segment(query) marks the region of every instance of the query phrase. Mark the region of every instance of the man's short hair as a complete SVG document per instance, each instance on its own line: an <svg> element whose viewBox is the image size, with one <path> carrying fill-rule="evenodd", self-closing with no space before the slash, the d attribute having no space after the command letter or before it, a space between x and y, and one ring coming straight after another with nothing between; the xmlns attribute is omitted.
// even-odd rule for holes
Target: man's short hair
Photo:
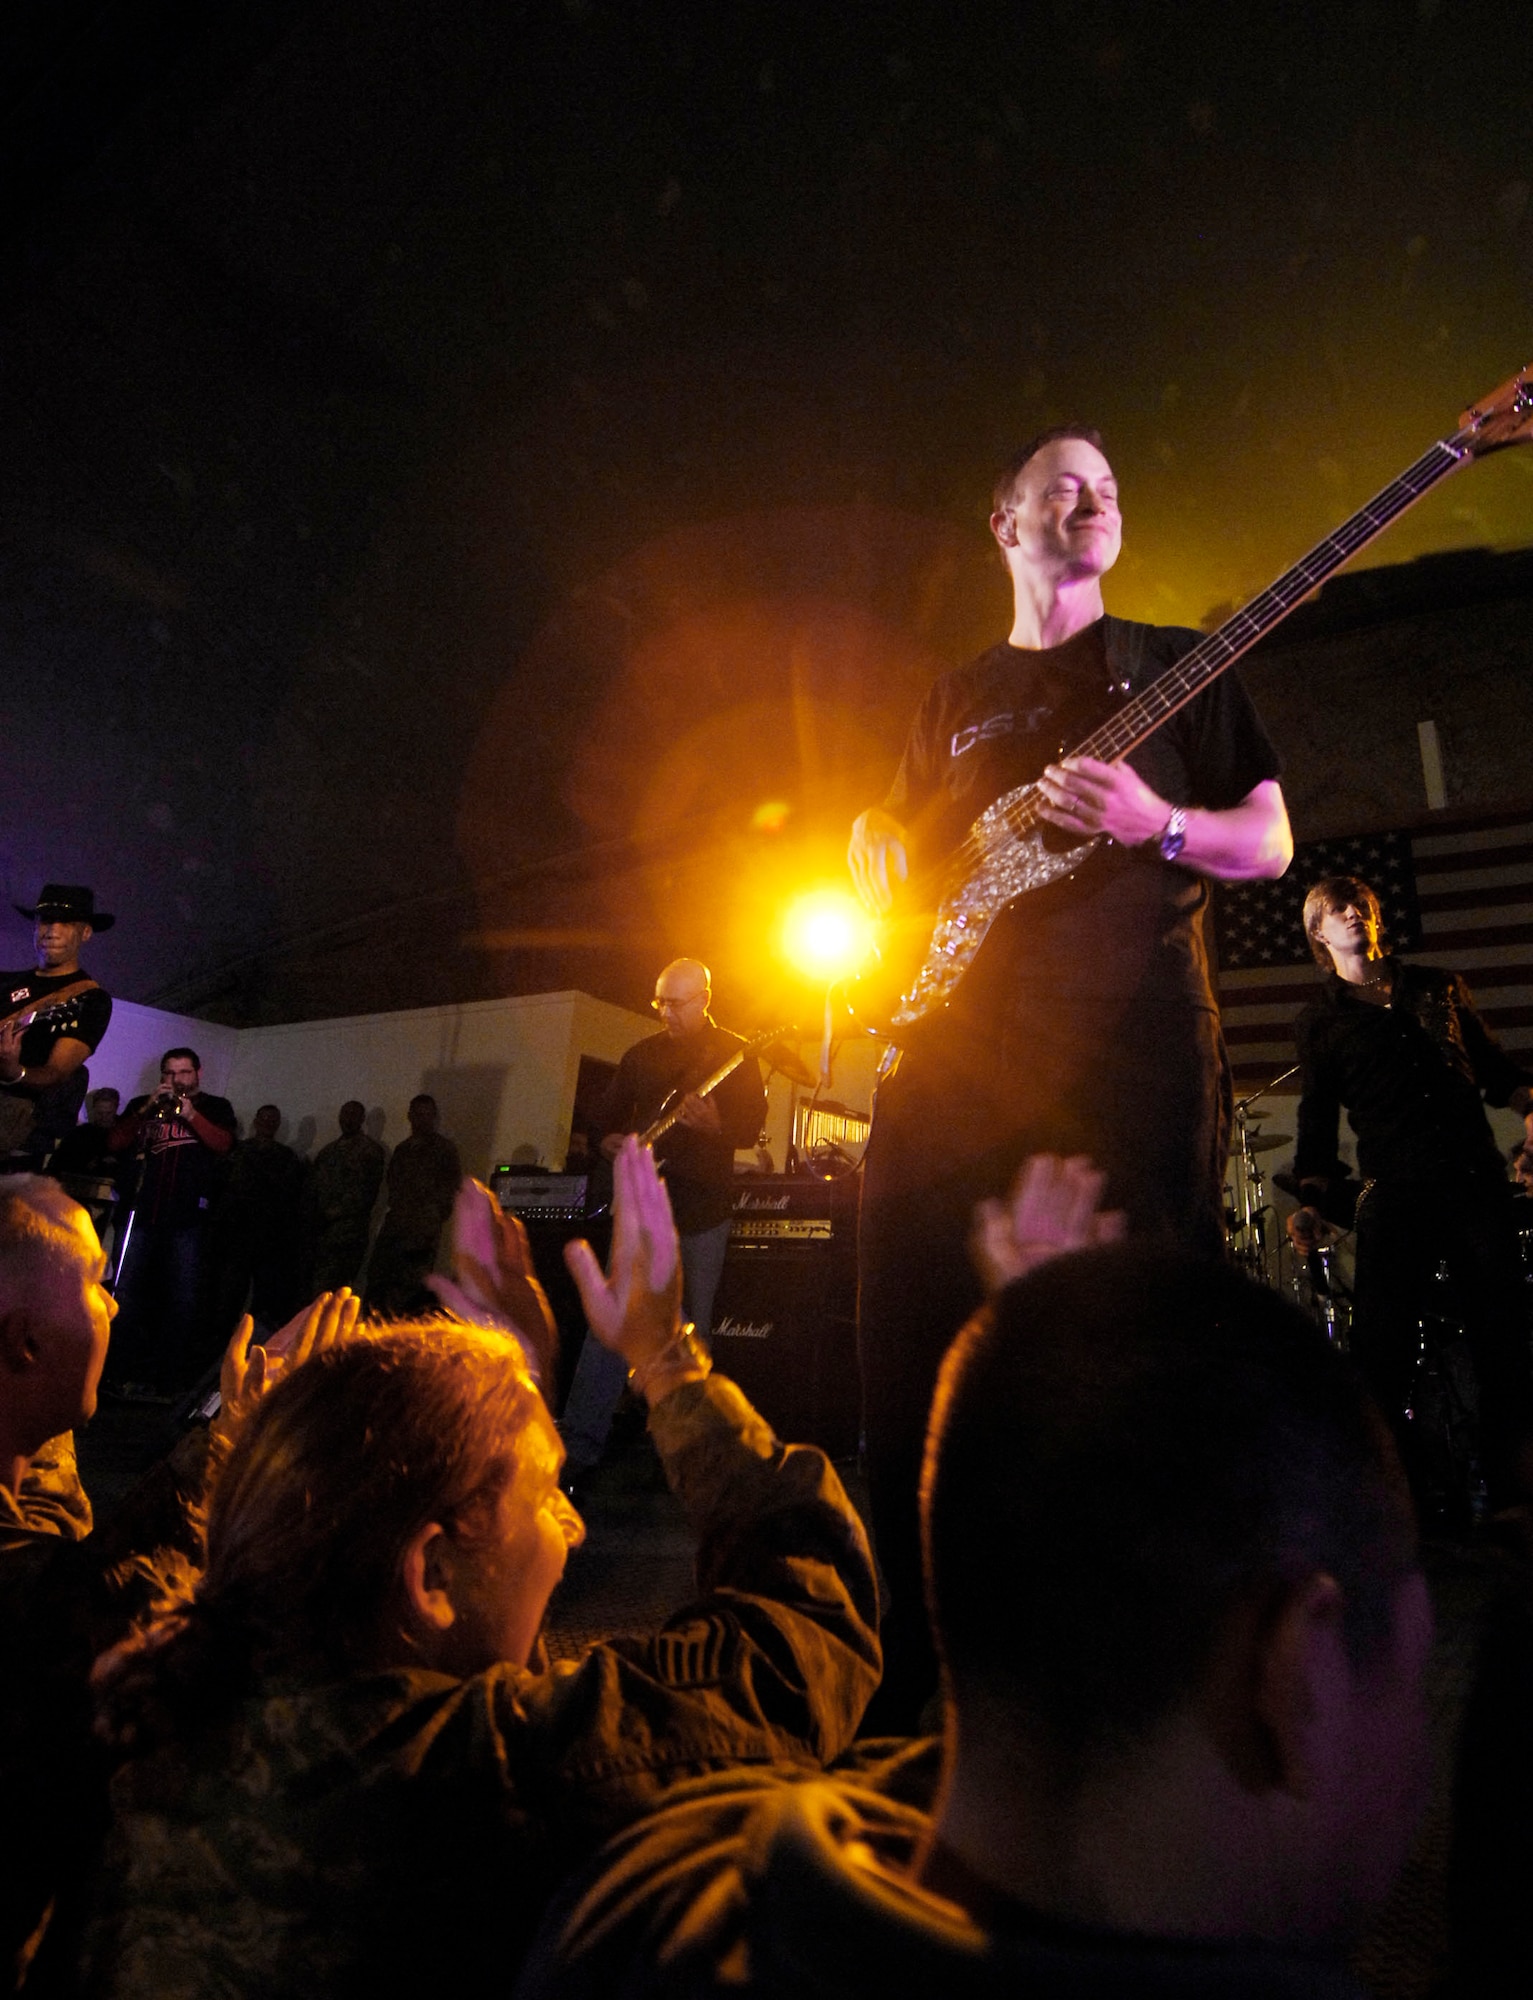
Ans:
<svg viewBox="0 0 1533 2000"><path fill-rule="evenodd" d="M1311 954L1322 970L1331 971L1334 964L1331 952L1318 935L1320 927L1327 915L1355 906L1382 930L1382 911L1378 896L1368 883L1352 875L1336 875L1321 879L1308 891L1303 907L1303 923Z"/></svg>
<svg viewBox="0 0 1533 2000"><path fill-rule="evenodd" d="M30 1173L0 1177L0 1299L20 1293L41 1266L77 1255L80 1246L69 1225L77 1206L53 1178Z"/></svg>
<svg viewBox="0 0 1533 2000"><path fill-rule="evenodd" d="M115 1087L103 1086L91 1091L89 1095L89 1102L94 1103L100 1100L109 1098L115 1102L121 1103L121 1094Z"/></svg>
<svg viewBox="0 0 1533 2000"><path fill-rule="evenodd" d="M1057 1258L1013 1285L962 1331L943 1364L929 1432L921 1495L930 1602L939 1647L959 1709L977 1695L1074 1767L1130 1749L1200 1687L1230 1612L1308 1574L1327 1572L1341 1586L1345 1642L1355 1665L1372 1660L1390 1639L1397 1585L1415 1562L1410 1511L1384 1424L1319 1330L1277 1295L1219 1264L1130 1245Z"/></svg>
<svg viewBox="0 0 1533 2000"><path fill-rule="evenodd" d="M189 1060L200 1073L201 1065L200 1058L195 1050L187 1046L181 1046L167 1050L160 1060L160 1070L162 1074L171 1062L178 1059Z"/></svg>
<svg viewBox="0 0 1533 2000"><path fill-rule="evenodd" d="M420 1104L430 1104L434 1110L438 1108L436 1100L431 1094L422 1092L415 1095L410 1101L409 1108L413 1108Z"/></svg>
<svg viewBox="0 0 1533 2000"><path fill-rule="evenodd" d="M1083 440L1107 456L1103 437L1093 426L1066 424L1048 428L1035 435L1014 453L999 472L993 490L993 512L1002 512L1012 501L1018 479L1032 457L1050 443L1069 438Z"/></svg>

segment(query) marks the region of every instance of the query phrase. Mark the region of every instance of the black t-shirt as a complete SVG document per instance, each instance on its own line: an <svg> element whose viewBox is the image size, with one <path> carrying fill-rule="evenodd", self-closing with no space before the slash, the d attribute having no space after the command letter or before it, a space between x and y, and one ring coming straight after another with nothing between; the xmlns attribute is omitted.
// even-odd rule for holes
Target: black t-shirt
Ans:
<svg viewBox="0 0 1533 2000"><path fill-rule="evenodd" d="M1392 962L1391 1003L1387 1008L1366 1000L1333 973L1318 999L1303 1010L1294 1025L1302 1075L1294 1172L1302 1179L1336 1181L1346 1172L1337 1155L1339 1109L1346 1107L1356 1139L1359 1170L1365 1179L1428 1185L1470 1174L1501 1188L1506 1170L1483 1104L1505 1105L1517 1089L1533 1085L1533 1075L1503 1049L1475 1010L1469 989L1458 975L1444 969Z"/></svg>
<svg viewBox="0 0 1533 2000"><path fill-rule="evenodd" d="M732 1211L735 1150L755 1143L765 1114L766 1098L757 1061L747 1056L710 1096L719 1109L722 1131L716 1136L676 1124L656 1144L656 1158L669 1192L679 1234L696 1234L725 1220ZM672 1090L693 1090L742 1045L740 1038L708 1021L696 1034L678 1037L662 1032L633 1045L623 1056L600 1110L598 1139L614 1132L640 1131L654 1121Z"/></svg>
<svg viewBox="0 0 1533 2000"><path fill-rule="evenodd" d="M62 1038L82 1040L93 1053L108 1028L112 1011L112 997L98 985L64 1004L68 1011L58 1019L34 1022L22 1036L19 1053L24 1067L39 1067L47 1063L56 1042ZM89 975L80 970L62 974L45 974L35 971L0 974L0 1015L7 1015L26 1005L41 1006L53 994Z"/></svg>
<svg viewBox="0 0 1533 2000"><path fill-rule="evenodd" d="M134 1208L144 1222L182 1228L204 1219L226 1183L228 1158L203 1143L190 1126L175 1118L157 1118L148 1129L144 1173ZM211 1123L232 1133L238 1128L232 1103L220 1096L197 1091L190 1100L198 1112ZM134 1098L123 1115L126 1119L140 1113L149 1102L147 1095Z"/></svg>
<svg viewBox="0 0 1533 2000"><path fill-rule="evenodd" d="M1002 795L1039 777L1045 764L1074 749L1113 711L1175 664L1202 636L1189 630L1138 625L1107 617L1057 648L1033 651L1002 643L934 684L917 713L886 807L910 831L913 866L921 870L945 860L976 817ZM1073 877L1025 896L998 919L970 974L964 1012L1023 1009L1071 999L1108 1000L1147 996L1213 1006L1202 926L1208 891L1203 877L1162 859L1154 846L1127 849L1104 841ZM1155 791L1171 803L1226 810L1282 771L1279 758L1242 684L1228 671L1159 727L1126 761ZM1046 838L1068 847L1069 837L1046 828Z"/></svg>

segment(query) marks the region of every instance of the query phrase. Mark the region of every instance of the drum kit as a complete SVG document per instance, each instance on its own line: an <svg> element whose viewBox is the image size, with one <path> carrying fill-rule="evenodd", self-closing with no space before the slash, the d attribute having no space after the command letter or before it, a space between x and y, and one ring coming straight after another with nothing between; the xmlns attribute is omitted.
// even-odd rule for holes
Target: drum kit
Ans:
<svg viewBox="0 0 1533 2000"><path fill-rule="evenodd" d="M1284 1293L1321 1326L1331 1343L1344 1351L1347 1347L1351 1295L1338 1270L1334 1237L1305 1254L1292 1247L1267 1196L1267 1180L1260 1156L1292 1144L1290 1132L1263 1130L1268 1113L1252 1109L1261 1097L1296 1074L1297 1065L1235 1104L1233 1140L1226 1191L1225 1213L1231 1261L1254 1281ZM1288 1175L1273 1176L1277 1186L1288 1187Z"/></svg>
<svg viewBox="0 0 1533 2000"><path fill-rule="evenodd" d="M1415 1362L1404 1417L1412 1439L1413 1485L1424 1524L1456 1532L1482 1519L1489 1504L1478 1452L1478 1404L1462 1316L1446 1265L1440 1265L1417 1325ZM1306 1253L1292 1245L1268 1199L1261 1156L1291 1143L1288 1133L1264 1130L1265 1114L1250 1109L1262 1092L1236 1103L1226 1211L1231 1260L1250 1278L1289 1297L1342 1353L1349 1349L1353 1304L1351 1287L1339 1268L1338 1246L1346 1231L1322 1221L1316 1246ZM1300 1191L1290 1172L1271 1174L1275 1186L1296 1197ZM1533 1229L1522 1245L1533 1285Z"/></svg>

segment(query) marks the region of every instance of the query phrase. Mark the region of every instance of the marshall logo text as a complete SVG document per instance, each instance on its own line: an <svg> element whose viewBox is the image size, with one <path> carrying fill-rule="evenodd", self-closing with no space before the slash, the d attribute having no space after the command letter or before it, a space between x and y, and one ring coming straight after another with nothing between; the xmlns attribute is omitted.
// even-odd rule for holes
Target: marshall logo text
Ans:
<svg viewBox="0 0 1533 2000"><path fill-rule="evenodd" d="M713 1327L711 1337L715 1341L725 1338L735 1338L761 1340L769 1338L775 1327L774 1321L754 1322L743 1321L727 1315Z"/></svg>

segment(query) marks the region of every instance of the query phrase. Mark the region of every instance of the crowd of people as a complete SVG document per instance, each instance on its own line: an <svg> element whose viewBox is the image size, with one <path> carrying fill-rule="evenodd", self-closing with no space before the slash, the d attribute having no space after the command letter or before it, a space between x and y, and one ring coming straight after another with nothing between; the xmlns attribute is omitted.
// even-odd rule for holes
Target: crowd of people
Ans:
<svg viewBox="0 0 1533 2000"><path fill-rule="evenodd" d="M862 1184L859 1337L871 1533L824 1452L775 1433L709 1352L735 1154L759 1133L763 1086L748 1045L713 1022L708 967L678 958L656 980L661 1030L628 1051L590 1141L611 1176L611 1254L566 1250L588 1329L566 1409L556 1412L558 1335L520 1227L461 1166L427 1096L387 1161L355 1103L311 1166L281 1144L279 1107L261 1106L245 1139L189 1046L167 1050L156 1090L77 1115L110 1005L79 953L110 919L84 887L50 883L33 910L38 962L0 996L0 1152L58 1172L0 1175L0 1590L7 1622L0 1760L22 1856L0 1879L0 1922L14 1990L131 1999L437 1992L564 1996L1243 1995L1499 1995L1527 1979L1533 1660L1533 1369L1505 1175L1485 1106L1510 1106L1533 1144L1533 1076L1496 1047L1457 976L1391 960L1371 889L1346 877L1315 885L1304 924L1325 981L1301 1019L1296 1249L1357 1221L1356 1350L1222 1259L1221 1182L1231 1103L1203 930L1209 882L1281 874L1292 848L1273 747L1237 681L1193 674L1199 636L1107 618L1099 589L1122 538L1116 480L1095 431L1067 427L1036 438L1003 472L990 525L1014 590L1009 638L932 688L889 794L855 822L849 860L868 905L886 912L913 866L970 864L904 998L908 1048L882 1078ZM661 1624L549 1661L543 1619L584 1526L573 1492L599 1456L626 1384L696 1539L695 1592ZM1490 1532L1422 1554L1412 1368L1423 1271L1454 1266L1479 1382ZM140 1487L97 1529L72 1446L103 1384L182 1385L217 1363L219 1388ZM83 1196L132 1164L133 1198L112 1288ZM1180 697L1126 753L1089 729L1104 696L1141 703L1169 678ZM1362 1193L1339 1151L1343 1108L1357 1137Z"/></svg>
<svg viewBox="0 0 1533 2000"><path fill-rule="evenodd" d="M243 1137L230 1101L203 1089L197 1051L185 1046L164 1053L158 1088L119 1107L119 1092L106 1088L88 1093L86 1118L60 1138L40 1164L85 1205L100 1227L111 1221L119 1320L107 1382L109 1392L140 1400L165 1400L191 1386L215 1360L247 1306L258 1329L273 1333L314 1293L353 1288L378 1312L399 1314L432 1302L426 1281L463 1175L456 1147L439 1129L436 1101L423 1092L409 1102L409 1136L391 1151L365 1131L366 1107L352 1099L338 1109L339 1134L308 1160L277 1138L284 1118L277 1104L261 1105Z"/></svg>
<svg viewBox="0 0 1533 2000"><path fill-rule="evenodd" d="M0 1180L0 1577L9 1634L1 1757L22 1857L0 1886L8 1965L16 1989L130 1996L513 1991L534 1995L1032 1992L1357 1995L1342 1953L1387 1892L1409 1846L1431 1769L1425 1678L1433 1624L1407 1489L1389 1432L1345 1361L1295 1309L1220 1263L1125 1241L1089 1162L1041 1156L979 1220L987 1303L948 1349L929 1422L921 1499L931 1620L944 1671L940 1734L906 1741L858 1736L880 1669L877 1574L860 1516L822 1452L776 1438L683 1321L679 1241L653 1156L630 1137L614 1155L614 1236L606 1270L583 1242L568 1253L591 1332L621 1359L697 1540L695 1597L654 1632L613 1637L553 1666L540 1643L545 1610L584 1525L561 1487L563 1450L545 1397L556 1337L518 1225L472 1180L455 1197L450 1311L371 1321L347 1289L324 1293L261 1346L247 1316L222 1357L220 1406L97 1531L70 1441L92 1414L118 1313L89 1217L45 1176ZM1522 1899L1499 1905L1501 1936L1450 1868L1441 1883L1442 1923L1475 1909L1464 1963L1521 1943ZM1498 1745L1472 1776L1502 1802L1523 1777Z"/></svg>

